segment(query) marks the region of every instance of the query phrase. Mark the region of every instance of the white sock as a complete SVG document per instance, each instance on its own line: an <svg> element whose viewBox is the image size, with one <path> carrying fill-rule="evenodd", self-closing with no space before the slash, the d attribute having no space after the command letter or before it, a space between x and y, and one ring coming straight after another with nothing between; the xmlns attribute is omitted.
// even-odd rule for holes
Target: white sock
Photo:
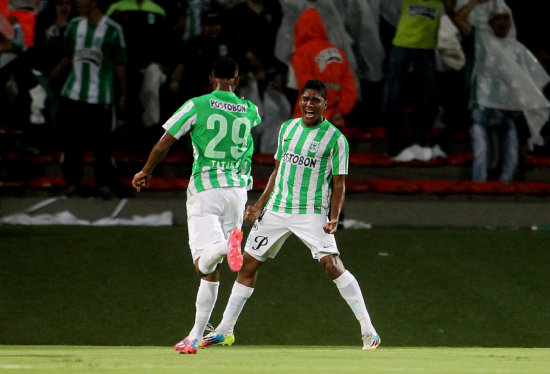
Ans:
<svg viewBox="0 0 550 374"><path fill-rule="evenodd" d="M376 331L372 323L364 301L360 287L355 277L350 272L346 270L342 275L333 281L336 285L341 295L346 301L355 315L361 326L361 334L370 333L377 335Z"/></svg>
<svg viewBox="0 0 550 374"><path fill-rule="evenodd" d="M227 242L219 242L203 250L201 253L198 264L198 267L202 274L207 275L212 273L215 269L217 265L221 262L223 258L227 253Z"/></svg>
<svg viewBox="0 0 550 374"><path fill-rule="evenodd" d="M194 326L189 334L189 339L201 339L204 333L205 327L209 320L215 304L218 294L219 282L211 282L201 279L200 285L197 293L196 306L196 313Z"/></svg>
<svg viewBox="0 0 550 374"><path fill-rule="evenodd" d="M223 319L216 329L216 332L220 334L228 334L232 333L238 318L246 302L251 296L255 288L247 287L235 281L227 306L223 314Z"/></svg>

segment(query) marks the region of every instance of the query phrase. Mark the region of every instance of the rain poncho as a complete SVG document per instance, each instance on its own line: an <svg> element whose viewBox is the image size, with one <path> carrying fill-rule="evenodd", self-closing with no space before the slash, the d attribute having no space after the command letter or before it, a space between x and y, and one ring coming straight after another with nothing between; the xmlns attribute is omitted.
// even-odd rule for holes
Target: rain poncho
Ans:
<svg viewBox="0 0 550 374"><path fill-rule="evenodd" d="M378 7L381 17L385 19L388 23L397 28L402 11L402 0L370 0L371 6L373 8Z"/></svg>
<svg viewBox="0 0 550 374"><path fill-rule="evenodd" d="M504 38L497 38L488 24L492 15L499 13L508 13L512 17L512 12L503 0L494 0L482 4L478 4L468 16L468 20L475 30L475 61L472 80L473 86L472 104L483 107L513 111L522 111L525 116L530 133L528 145L531 150L534 145L543 145L543 139L540 134L542 128L548 120L550 113L550 104L543 94L542 89L550 80L548 74L526 47L516 40L516 31L513 21L508 35ZM459 0L456 5L457 10L466 4L468 0Z"/></svg>
<svg viewBox="0 0 550 374"><path fill-rule="evenodd" d="M327 88L328 107L324 112L325 117L330 121L335 113L340 113L343 117L350 113L357 99L357 91L352 73L344 52L328 41L326 30L318 11L313 8L308 8L299 18L295 26L295 50L292 55L291 62L294 72L298 89L300 90L308 79L318 79L324 82ZM294 113L296 117L300 117L299 99L296 104Z"/></svg>
<svg viewBox="0 0 550 374"><path fill-rule="evenodd" d="M357 86L360 78L372 81L380 81L383 77L382 69L385 53L379 34L379 24L380 0L318 0L314 1L302 0L280 0L283 13L283 18L277 37L275 48L275 54L277 58L285 63L289 63L294 44L294 26L299 16L308 8L312 7L318 10L328 31L328 41L344 50L355 76Z"/></svg>
<svg viewBox="0 0 550 374"><path fill-rule="evenodd" d="M328 25L329 32L327 33L328 41L344 51L353 72L357 70L357 64L352 47L353 40L345 29L344 23L338 8L335 4L333 0L319 0L315 1L301 0L279 0L283 11L283 17L277 35L274 51L276 57L281 61L289 65L294 47L294 27L301 14L308 8L314 8L318 10L325 25ZM356 76L356 84L358 80Z"/></svg>
<svg viewBox="0 0 550 374"><path fill-rule="evenodd" d="M345 21L345 29L352 38L353 42L352 47L358 68L357 73L360 80L379 81L383 79L383 64L385 56L385 51L379 33L379 16L380 0L338 0L338 9L342 17Z"/></svg>

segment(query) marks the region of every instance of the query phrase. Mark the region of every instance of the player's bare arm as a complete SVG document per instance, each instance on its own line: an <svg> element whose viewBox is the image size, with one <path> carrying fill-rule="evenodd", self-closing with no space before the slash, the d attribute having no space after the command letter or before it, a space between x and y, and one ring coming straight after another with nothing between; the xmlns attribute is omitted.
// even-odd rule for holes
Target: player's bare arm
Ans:
<svg viewBox="0 0 550 374"><path fill-rule="evenodd" d="M331 198L331 205L329 221L324 224L323 229L327 234L333 234L337 230L338 224L338 220L339 216L344 204L345 196L345 175L333 175L333 190Z"/></svg>
<svg viewBox="0 0 550 374"><path fill-rule="evenodd" d="M275 166L273 171L270 176L267 184L262 194L255 204L247 206L246 210L244 214L244 219L248 221L252 222L256 221L259 217L263 209L267 203L271 194L273 190L274 186L280 163L279 161L275 161Z"/></svg>
<svg viewBox="0 0 550 374"><path fill-rule="evenodd" d="M176 141L177 139L175 138L166 131L163 136L157 142L153 147L150 153L147 161L142 170L135 175L132 181L132 185L138 192L144 187L148 186L151 179L154 168L164 159L171 147Z"/></svg>

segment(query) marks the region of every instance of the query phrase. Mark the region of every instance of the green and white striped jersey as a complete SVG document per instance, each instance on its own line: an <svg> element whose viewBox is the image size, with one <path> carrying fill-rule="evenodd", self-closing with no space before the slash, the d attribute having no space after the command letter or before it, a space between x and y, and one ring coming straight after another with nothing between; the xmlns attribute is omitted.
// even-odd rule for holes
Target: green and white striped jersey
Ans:
<svg viewBox="0 0 550 374"><path fill-rule="evenodd" d="M117 65L122 65L126 63L126 47L122 29L119 24L104 15L97 25L90 25L86 17L77 17L70 21L65 34L63 49L65 56L72 56L72 68L62 89L61 95L71 99L92 104L112 104L114 100L114 73Z"/></svg>
<svg viewBox="0 0 550 374"><path fill-rule="evenodd" d="M257 107L251 101L238 98L233 92L215 91L211 93L188 100L163 126L165 130L177 139L189 132L191 133L194 160L192 170L192 174L187 190L190 195L212 188L239 186L246 186L249 190L252 186L252 178L250 174L253 149L253 142L251 134L251 129L262 122Z"/></svg>
<svg viewBox="0 0 550 374"><path fill-rule="evenodd" d="M344 135L326 119L319 125L312 127L304 126L300 117L285 122L281 127L279 135L278 147L275 158L280 164L273 191L265 208L275 211L293 214L303 214L307 213L324 214L328 213L332 190L332 175L348 175L349 145Z"/></svg>

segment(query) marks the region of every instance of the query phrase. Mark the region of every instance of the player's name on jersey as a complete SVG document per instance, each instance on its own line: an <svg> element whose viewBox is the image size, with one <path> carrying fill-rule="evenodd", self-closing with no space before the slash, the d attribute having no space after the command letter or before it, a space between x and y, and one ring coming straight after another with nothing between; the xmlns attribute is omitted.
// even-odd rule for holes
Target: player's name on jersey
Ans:
<svg viewBox="0 0 550 374"><path fill-rule="evenodd" d="M224 102L216 100L211 99L210 102L210 108L214 108L217 109L231 112L246 113L247 111L247 106L242 104L237 104Z"/></svg>
<svg viewBox="0 0 550 374"><path fill-rule="evenodd" d="M240 167L240 161L234 162L211 160L211 166L212 168L231 169L239 169Z"/></svg>
<svg viewBox="0 0 550 374"><path fill-rule="evenodd" d="M314 158L310 157L306 157L301 155L293 154L294 153L285 152L282 157L282 162L292 163L291 164L313 168L315 168L318 160Z"/></svg>

